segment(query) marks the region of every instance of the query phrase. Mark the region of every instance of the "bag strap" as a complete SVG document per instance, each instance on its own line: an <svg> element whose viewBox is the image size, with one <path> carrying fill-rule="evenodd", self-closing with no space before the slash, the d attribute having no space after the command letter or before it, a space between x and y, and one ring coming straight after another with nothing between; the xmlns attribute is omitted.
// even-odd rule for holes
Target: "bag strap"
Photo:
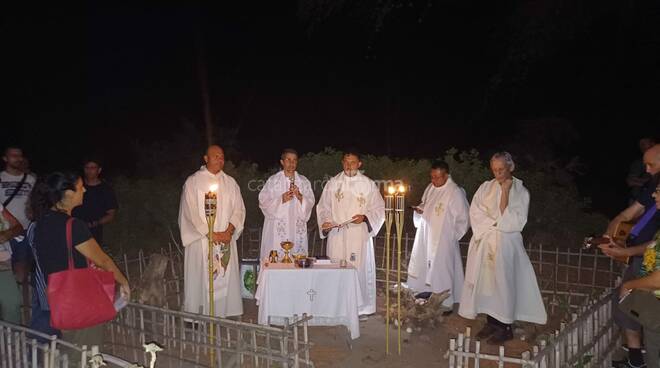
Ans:
<svg viewBox="0 0 660 368"><path fill-rule="evenodd" d="M67 243L68 263L68 269L71 270L74 268L73 257L72 233L72 225L74 218L72 217L68 217L66 225L66 239ZM92 265L91 261L86 258L87 267L91 267Z"/></svg>
<svg viewBox="0 0 660 368"><path fill-rule="evenodd" d="M21 180L18 185L14 190L12 194L3 202L3 207L6 207L14 198L21 189L27 178L27 173L24 173L24 174Z"/></svg>
<svg viewBox="0 0 660 368"><path fill-rule="evenodd" d="M67 220L66 225L66 240L67 244L68 262L68 268L69 270L73 270L74 266L73 260L72 245L72 223L74 219L73 217L69 217Z"/></svg>
<svg viewBox="0 0 660 368"><path fill-rule="evenodd" d="M35 284L38 298L37 299L41 310L46 311L50 311L47 299L47 287L46 278L41 268L38 256L36 249L35 238L35 233L37 226L37 222L32 222L29 226L27 230L26 236L27 240L32 252L34 260L35 268Z"/></svg>

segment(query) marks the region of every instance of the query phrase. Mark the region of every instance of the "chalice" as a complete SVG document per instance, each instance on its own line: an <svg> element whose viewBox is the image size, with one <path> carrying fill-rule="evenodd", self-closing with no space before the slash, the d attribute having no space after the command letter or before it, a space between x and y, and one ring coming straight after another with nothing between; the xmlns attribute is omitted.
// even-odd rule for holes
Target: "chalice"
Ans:
<svg viewBox="0 0 660 368"><path fill-rule="evenodd" d="M282 263L293 263L293 262L289 255L289 251L293 248L294 244L290 241L283 241L285 242L281 242L280 247L284 250L285 254L281 262Z"/></svg>

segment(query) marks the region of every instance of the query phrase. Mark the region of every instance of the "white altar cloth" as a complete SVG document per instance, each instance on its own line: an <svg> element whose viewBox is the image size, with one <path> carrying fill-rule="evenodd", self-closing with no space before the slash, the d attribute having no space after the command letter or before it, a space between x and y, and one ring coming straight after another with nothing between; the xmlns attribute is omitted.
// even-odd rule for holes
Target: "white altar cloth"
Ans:
<svg viewBox="0 0 660 368"><path fill-rule="evenodd" d="M258 279L258 286L255 297L259 306L258 323L267 325L269 316L271 324L284 325L284 318L292 319L295 313L301 318L303 313L313 316L308 325L322 325L326 326L343 325L347 327L353 340L360 336L358 310L363 302L359 284L357 270L349 264L348 268L340 268L338 264L323 265L315 264L312 268L300 269L291 264L271 263L267 266L262 263Z"/></svg>

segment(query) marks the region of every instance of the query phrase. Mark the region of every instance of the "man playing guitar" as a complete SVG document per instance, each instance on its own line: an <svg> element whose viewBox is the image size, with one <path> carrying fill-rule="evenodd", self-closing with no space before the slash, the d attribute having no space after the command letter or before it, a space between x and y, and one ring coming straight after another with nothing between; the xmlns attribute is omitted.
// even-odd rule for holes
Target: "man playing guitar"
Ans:
<svg viewBox="0 0 660 368"><path fill-rule="evenodd" d="M653 195L656 189L660 172L660 144L656 144L646 151L643 158L646 170L652 177L634 202L611 221L604 236L615 239L621 223L636 221L627 240L627 247L614 241L598 245L604 254L616 259L631 257L623 276L623 282L637 277L642 264L642 257L649 241L653 238L660 225L660 213L657 209ZM619 290L613 291L613 316L616 322L624 331L624 339L627 343L629 351L628 359L612 362L612 367L643 367L644 361L641 350L641 325L633 319L625 314L618 308Z"/></svg>

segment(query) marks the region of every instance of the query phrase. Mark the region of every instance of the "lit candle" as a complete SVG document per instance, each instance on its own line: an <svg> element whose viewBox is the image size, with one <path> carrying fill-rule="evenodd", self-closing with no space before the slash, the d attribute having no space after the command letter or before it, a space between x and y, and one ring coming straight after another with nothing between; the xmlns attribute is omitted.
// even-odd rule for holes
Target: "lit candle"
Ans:
<svg viewBox="0 0 660 368"><path fill-rule="evenodd" d="M398 192L396 196L396 211L404 211L405 201L405 186L401 183L398 188Z"/></svg>
<svg viewBox="0 0 660 368"><path fill-rule="evenodd" d="M387 187L387 192L385 196L385 210L388 211L392 211L393 209L393 201L395 190L396 189L392 186Z"/></svg>
<svg viewBox="0 0 660 368"><path fill-rule="evenodd" d="M217 196L216 191L218 187L217 183L210 186L209 191L205 195L205 214L208 216L213 216L216 214L217 204Z"/></svg>

